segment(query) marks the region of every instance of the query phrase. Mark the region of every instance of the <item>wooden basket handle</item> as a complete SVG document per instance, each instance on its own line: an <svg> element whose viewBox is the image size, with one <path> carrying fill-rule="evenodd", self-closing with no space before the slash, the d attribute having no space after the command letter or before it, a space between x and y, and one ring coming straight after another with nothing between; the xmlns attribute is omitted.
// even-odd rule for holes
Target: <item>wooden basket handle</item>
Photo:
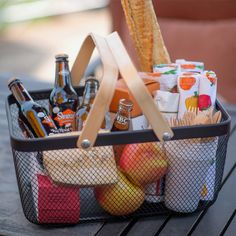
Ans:
<svg viewBox="0 0 236 236"><path fill-rule="evenodd" d="M95 142L106 112L110 104L113 97L118 76L118 68L127 85L153 129L160 141L171 139L173 137L173 133L166 121L165 121L157 107L134 66L118 34L114 32L106 38L101 37L91 33L85 40L78 54L71 71L73 85L78 85L83 76L94 49L97 48L100 55L103 66L103 74L99 89L85 124L79 136L77 143L78 148L88 149L92 147ZM79 133L74 131L73 135Z"/></svg>
<svg viewBox="0 0 236 236"><path fill-rule="evenodd" d="M81 132L73 132L73 135L80 133L77 143L78 148L88 149L92 147L96 141L97 135L109 106L113 97L115 89L118 76L118 69L107 43L105 38L99 36L94 34L90 34L84 41L75 61L71 71L72 83L74 86L79 85L80 81L83 76L93 52L95 48L95 46L98 51L102 62L103 68L103 73L102 78L98 92L95 99L92 107L86 120L85 126L83 128Z"/></svg>
<svg viewBox="0 0 236 236"><path fill-rule="evenodd" d="M143 113L148 120L154 132L160 141L170 140L174 135L171 129L167 123L164 119L158 108L155 104L153 99L144 84L130 58L117 32L115 32L107 37L107 41L120 72L128 87L135 99L139 105Z"/></svg>

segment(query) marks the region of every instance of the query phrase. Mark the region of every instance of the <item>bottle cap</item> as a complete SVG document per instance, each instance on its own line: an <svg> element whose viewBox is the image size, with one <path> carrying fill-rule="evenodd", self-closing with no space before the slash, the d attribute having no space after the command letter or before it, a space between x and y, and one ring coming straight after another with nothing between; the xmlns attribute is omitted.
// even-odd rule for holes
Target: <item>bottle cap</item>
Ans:
<svg viewBox="0 0 236 236"><path fill-rule="evenodd" d="M85 82L89 82L92 81L100 83L99 82L94 76L93 78L93 76L89 76L89 78L88 76Z"/></svg>
<svg viewBox="0 0 236 236"><path fill-rule="evenodd" d="M21 80L19 78L15 77L11 78L8 82L8 87L11 88L13 84L18 83L20 82L21 84Z"/></svg>
<svg viewBox="0 0 236 236"><path fill-rule="evenodd" d="M85 82L85 84L92 83L90 84L97 86L95 85L99 86L99 81L94 77L91 76L87 78Z"/></svg>
<svg viewBox="0 0 236 236"><path fill-rule="evenodd" d="M127 99L122 99L119 101L119 105L126 107L130 109L132 109L133 105L132 101L131 101Z"/></svg>
<svg viewBox="0 0 236 236"><path fill-rule="evenodd" d="M55 57L56 60L64 59L68 59L69 56L67 54L63 53L58 53L60 54L56 54Z"/></svg>

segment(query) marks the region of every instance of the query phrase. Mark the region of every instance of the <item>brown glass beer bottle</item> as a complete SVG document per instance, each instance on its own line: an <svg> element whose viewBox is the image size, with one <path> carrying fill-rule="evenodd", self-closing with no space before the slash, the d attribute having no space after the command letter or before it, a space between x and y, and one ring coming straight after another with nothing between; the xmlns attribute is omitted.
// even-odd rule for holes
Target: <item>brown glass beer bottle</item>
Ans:
<svg viewBox="0 0 236 236"><path fill-rule="evenodd" d="M119 102L118 112L117 112L114 123L113 124L111 131L126 131L130 129L131 129L131 125L130 118L131 117L130 112L131 112L133 107L133 103L130 101L126 99L121 99Z"/></svg>
<svg viewBox="0 0 236 236"><path fill-rule="evenodd" d="M9 81L8 86L16 100L19 108L19 117L22 122L27 126L34 136L35 137L45 137L49 135L57 133L57 128L51 117L49 116L48 112L44 107L39 104L35 102L34 102L32 98L24 87L21 81L17 78L14 78Z"/></svg>
<svg viewBox="0 0 236 236"><path fill-rule="evenodd" d="M34 138L34 135L29 128L25 123L19 116L18 118L18 125L21 130L22 133L25 138Z"/></svg>
<svg viewBox="0 0 236 236"><path fill-rule="evenodd" d="M71 79L68 62L68 55L64 54L59 54L55 56L56 60L55 84L55 86L51 93L49 101L50 112L54 121L58 128L60 132L69 132L75 130L75 113L79 104L79 99L76 93L71 84Z"/></svg>

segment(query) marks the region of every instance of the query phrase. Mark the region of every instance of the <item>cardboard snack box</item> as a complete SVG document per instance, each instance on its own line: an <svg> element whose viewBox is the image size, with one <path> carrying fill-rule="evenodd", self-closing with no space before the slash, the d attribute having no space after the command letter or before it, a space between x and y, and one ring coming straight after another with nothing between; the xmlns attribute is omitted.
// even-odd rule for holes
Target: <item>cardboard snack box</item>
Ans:
<svg viewBox="0 0 236 236"><path fill-rule="evenodd" d="M133 96L127 87L127 86L124 81L124 79L120 79L117 81L116 88L110 107L110 112L115 113L118 111L119 100L124 98L127 99L131 100L133 103L133 109L131 113L131 116L132 118L143 115L142 114L142 112L140 108L135 100ZM152 92L160 89L160 86L158 82L154 80L150 79L147 79L143 78L143 81L150 93L151 95L152 93Z"/></svg>

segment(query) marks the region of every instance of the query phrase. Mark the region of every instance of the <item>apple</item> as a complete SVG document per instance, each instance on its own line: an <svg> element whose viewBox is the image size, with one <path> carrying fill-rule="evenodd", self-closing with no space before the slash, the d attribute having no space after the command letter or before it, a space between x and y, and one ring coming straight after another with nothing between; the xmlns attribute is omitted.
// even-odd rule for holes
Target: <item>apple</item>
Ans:
<svg viewBox="0 0 236 236"><path fill-rule="evenodd" d="M119 162L119 166L121 170L127 177L131 181L136 185L141 186L158 181L162 177L166 174L168 165L166 155L159 143L143 143L141 144L130 144L126 145L124 149L121 157Z"/></svg>
<svg viewBox="0 0 236 236"><path fill-rule="evenodd" d="M144 189L137 186L133 184L119 171L118 170L119 180L117 183L110 185L95 188L95 196L100 205L104 210L113 215L119 216L120 215L125 215L130 214L137 210L142 204L144 201L145 196Z"/></svg>

